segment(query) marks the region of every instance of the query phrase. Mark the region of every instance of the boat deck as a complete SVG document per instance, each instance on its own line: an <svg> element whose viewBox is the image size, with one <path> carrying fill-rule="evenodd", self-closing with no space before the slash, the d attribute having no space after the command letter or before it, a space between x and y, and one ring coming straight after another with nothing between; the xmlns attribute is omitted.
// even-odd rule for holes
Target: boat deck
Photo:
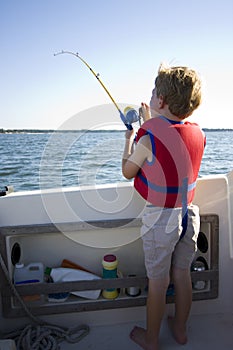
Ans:
<svg viewBox="0 0 233 350"><path fill-rule="evenodd" d="M232 350L233 346L233 313L224 313L220 314L196 315L191 315L188 324L188 343L182 346L176 343L172 336L165 317L161 327L159 350L173 350L177 349L194 350L201 350L205 349L218 350ZM97 325L90 325L90 332L82 339L78 342L72 344L65 341L60 344L60 350L128 350L140 350L141 348L130 339L129 334L135 325L145 327L145 321L139 321L137 322L129 322L112 324L107 326ZM16 348L10 340L1 341L0 348L2 350L15 350Z"/></svg>
<svg viewBox="0 0 233 350"><path fill-rule="evenodd" d="M216 315L191 315L188 326L188 343L182 346L182 349L193 350L203 349L220 350L232 350L233 346L233 314L220 314ZM129 338L129 334L135 323L126 323L107 326L96 326L90 328L90 333L78 343L75 344L61 343L61 350L110 350L136 350L141 348ZM161 327L160 341L160 350L170 350L181 349L180 345L176 343L171 334L165 319ZM145 326L144 322L137 322L137 326Z"/></svg>
<svg viewBox="0 0 233 350"><path fill-rule="evenodd" d="M12 263L12 253L15 244L19 244L22 250L23 261L27 264L33 261L42 261L45 266L60 266L61 260L67 257L72 261L78 262L98 275L101 270L102 257L110 252L117 255L123 278L118 278L112 288L127 288L131 286L127 281L129 274L135 274L136 278L145 277L143 252L138 234L139 226L134 221L119 226L119 220L138 219L142 209L139 199L134 200L129 184L117 188L118 198L124 198L114 209L111 215L105 215L105 206L100 205L99 197L100 193L107 199L107 208L111 199L115 206L116 196L116 186L98 189L98 199L94 188L86 191L74 190L60 193L57 191L45 193L42 199L41 193L11 195L3 197L0 202L0 212L2 247L2 253L11 275L14 267ZM206 260L209 268L205 271L191 271L195 281L207 281L206 289L195 292L195 297L202 295L193 304L188 326L188 343L182 347L176 343L171 334L166 321L163 322L160 337L160 350L186 349L191 350L233 350L233 228L232 224L233 210L233 172L225 176L218 176L199 179L195 200L200 209L202 223L201 232L206 236L209 250L198 245L197 256ZM79 342L71 344L66 342L60 344L60 350L141 350L129 337L130 332L135 325L145 327L145 305L140 302L132 306L127 303L132 299L127 297L124 306L120 298L115 299L117 304L105 309L102 298L86 304L78 299L73 304L73 299L63 303L50 305L46 302L31 308L34 315L39 316L43 321L63 327L73 327L83 324L90 326L90 333ZM15 305L11 303L11 295L8 284L1 277L0 333L6 333L13 329L20 329L29 322ZM17 286L25 295L57 293L75 290L87 290L87 281L72 282L72 289L66 285L70 282L48 284L42 283L32 289L31 286ZM98 288L103 289L110 287L107 280L103 280ZM168 304L166 314L170 314L174 308L172 304ZM88 226L92 221L101 223L101 226ZM51 228L50 222L62 223L57 226ZM77 212L80 220L72 215ZM214 220L208 221L214 216L219 218ZM70 210L65 210L68 202ZM142 286L136 281L134 286ZM88 203L95 203L91 207Z"/></svg>

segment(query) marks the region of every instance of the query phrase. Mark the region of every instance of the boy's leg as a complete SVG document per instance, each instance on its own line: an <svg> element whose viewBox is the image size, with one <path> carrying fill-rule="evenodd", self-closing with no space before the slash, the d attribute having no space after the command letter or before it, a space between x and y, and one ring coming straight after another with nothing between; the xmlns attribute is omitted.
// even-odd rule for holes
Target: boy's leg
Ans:
<svg viewBox="0 0 233 350"><path fill-rule="evenodd" d="M189 315L191 307L192 301L192 285L191 280L190 269L181 269L173 266L172 271L172 278L175 288L175 314L174 318L169 318L169 323L174 337L177 342L181 344L185 344L187 342L186 325Z"/></svg>
<svg viewBox="0 0 233 350"><path fill-rule="evenodd" d="M162 319L164 314L166 303L166 293L168 286L169 282L169 278L165 278L161 279L149 279L148 293L147 302L147 326L146 330L139 327L135 327L132 331L130 337L134 341L144 349L147 350L154 350L158 349L158 341L160 328Z"/></svg>

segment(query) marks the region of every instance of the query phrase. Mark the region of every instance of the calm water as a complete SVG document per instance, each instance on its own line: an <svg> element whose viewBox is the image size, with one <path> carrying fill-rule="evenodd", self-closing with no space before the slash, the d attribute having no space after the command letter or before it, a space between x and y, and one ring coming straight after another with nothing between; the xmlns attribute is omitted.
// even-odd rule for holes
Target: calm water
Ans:
<svg viewBox="0 0 233 350"><path fill-rule="evenodd" d="M121 174L121 158L124 145L124 132L97 132L52 133L24 134L0 134L0 152L1 156L0 179L0 190L6 185L12 185L15 191L71 186L100 184L126 181ZM223 174L227 173L233 169L233 130L228 131L206 131L207 140L207 144L200 172L200 176L211 174Z"/></svg>

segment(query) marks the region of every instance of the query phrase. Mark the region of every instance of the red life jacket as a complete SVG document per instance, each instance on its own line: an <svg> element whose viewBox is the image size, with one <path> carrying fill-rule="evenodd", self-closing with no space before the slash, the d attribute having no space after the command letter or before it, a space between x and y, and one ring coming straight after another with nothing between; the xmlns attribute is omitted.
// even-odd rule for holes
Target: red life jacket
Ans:
<svg viewBox="0 0 233 350"><path fill-rule="evenodd" d="M136 142L147 133L150 137L152 148L153 158L151 162L146 160L135 178L134 183L135 188L144 199L156 206L173 208L174 207L180 207L184 208L192 202L195 193L196 181L200 167L206 141L204 133L197 124L188 122L176 122L169 120L164 117L157 117L146 121L139 130L137 135Z"/></svg>

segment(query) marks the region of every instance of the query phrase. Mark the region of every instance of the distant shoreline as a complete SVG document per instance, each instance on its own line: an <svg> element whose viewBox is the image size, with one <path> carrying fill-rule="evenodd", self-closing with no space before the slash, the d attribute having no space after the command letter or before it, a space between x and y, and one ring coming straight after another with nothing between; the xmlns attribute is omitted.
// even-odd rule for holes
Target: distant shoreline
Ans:
<svg viewBox="0 0 233 350"><path fill-rule="evenodd" d="M10 134L37 133L70 133L79 132L77 133L84 132L123 132L126 130L116 130L112 129L108 130L91 130L87 129L73 130L65 130L45 129L2 129L4 128L0 129L0 134ZM221 128L202 128L203 131L214 132L218 131L219 132L233 131L233 129L225 128L227 129Z"/></svg>
<svg viewBox="0 0 233 350"><path fill-rule="evenodd" d="M35 134L42 133L73 133L92 132L122 132L125 130L116 130L112 129L108 130L91 130L87 129L71 130L65 130L41 129L0 129L0 134L21 134L25 133L26 134L31 133Z"/></svg>

